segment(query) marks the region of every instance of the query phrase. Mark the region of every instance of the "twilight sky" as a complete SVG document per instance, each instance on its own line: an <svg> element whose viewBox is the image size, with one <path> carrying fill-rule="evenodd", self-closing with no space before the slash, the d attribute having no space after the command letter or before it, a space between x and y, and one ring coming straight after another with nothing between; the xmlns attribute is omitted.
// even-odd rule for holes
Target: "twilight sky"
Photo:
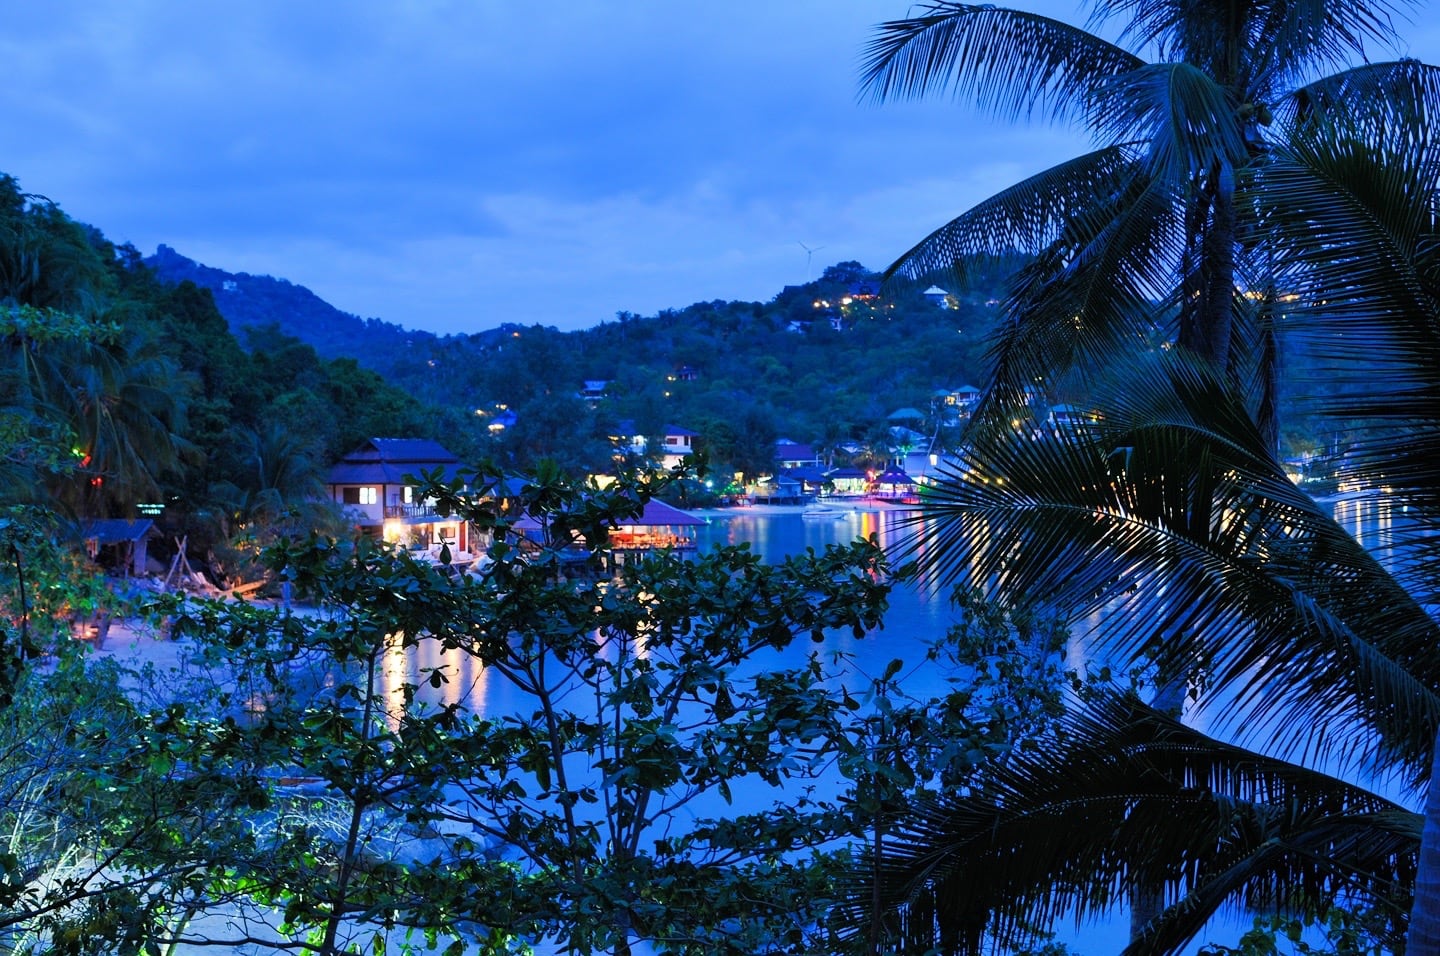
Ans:
<svg viewBox="0 0 1440 956"><path fill-rule="evenodd" d="M508 321L581 329L627 311L644 314L715 298L764 300L844 259L878 270L946 219L1003 186L1081 150L1084 140L1062 129L997 125L949 101L878 106L857 100L858 59L875 23L907 15L906 0L566 0L543 5L510 0L252 0L226 4L158 0L1 0L0 171L147 255L161 242L209 266L290 279L347 311L439 333L478 331ZM1405 55L1440 63L1440 29L1427 6L1404 27ZM1035 0L1014 5L1082 23L1085 12L1071 0Z"/></svg>

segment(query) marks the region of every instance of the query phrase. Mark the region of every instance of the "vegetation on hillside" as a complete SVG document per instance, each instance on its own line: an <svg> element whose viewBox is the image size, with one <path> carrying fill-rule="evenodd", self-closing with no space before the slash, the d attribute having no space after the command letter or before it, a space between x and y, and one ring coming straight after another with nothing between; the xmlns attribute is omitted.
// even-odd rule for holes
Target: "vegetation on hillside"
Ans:
<svg viewBox="0 0 1440 956"><path fill-rule="evenodd" d="M313 348L270 328L251 329L244 344L234 337L208 291L190 283L162 284L131 248L114 246L97 230L71 220L51 201L27 195L13 178L0 175L0 425L6 442L0 492L6 501L40 502L73 525L88 519L156 515L170 536L155 549L163 557L183 537L200 560L254 545L257 536L285 527L285 516L303 509L307 526L326 527L324 514L314 508L326 466L339 455L377 433L444 437L459 452L473 452L448 409L427 407L350 358L322 359Z"/></svg>
<svg viewBox="0 0 1440 956"><path fill-rule="evenodd" d="M645 435L656 435L668 422L697 432L721 472L730 466L736 435L767 434L809 444L864 443L884 434L888 414L904 406L931 412L935 392L979 381L985 368L984 350L1004 269L999 261L955 293L945 309L920 295L923 286L899 285L881 292L876 275L855 262L838 263L810 284L786 288L768 303L715 300L644 317L623 311L613 320L573 332L511 322L473 333L441 336L347 315L325 305L305 289L267 277L236 275L201 266L167 249L148 260L167 281L203 281L242 338L246 328L271 324L315 347L322 355L351 357L430 406L477 416L468 433L496 458L523 469L540 457L557 457L577 472L606 470L618 423L630 422ZM493 434L487 427L503 409L517 416L516 431ZM604 400L587 402L579 399L586 382L604 382ZM745 448L740 457L768 459L768 449Z"/></svg>

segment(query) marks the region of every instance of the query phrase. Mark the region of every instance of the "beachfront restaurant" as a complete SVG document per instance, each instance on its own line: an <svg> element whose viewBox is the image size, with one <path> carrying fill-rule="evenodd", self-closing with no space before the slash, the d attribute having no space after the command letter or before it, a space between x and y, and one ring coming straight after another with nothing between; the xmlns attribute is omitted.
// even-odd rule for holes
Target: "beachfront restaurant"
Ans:
<svg viewBox="0 0 1440 956"><path fill-rule="evenodd" d="M870 496L878 499L910 502L917 499L918 491L916 484L906 472L892 467L876 476L869 490Z"/></svg>
<svg viewBox="0 0 1440 956"><path fill-rule="evenodd" d="M612 548L624 551L650 551L664 549L687 551L696 550L697 528L705 524L704 520L661 501L652 499L646 503L641 514L627 523L617 525L610 535Z"/></svg>
<svg viewBox="0 0 1440 956"><path fill-rule="evenodd" d="M622 520L611 531L609 537L610 548L617 558L623 560L625 555L637 555L665 549L683 552L694 552L697 548L698 527L705 525L705 520L658 500L647 501L638 516ZM544 544L544 530L540 522L528 514L516 523L515 528L523 537L536 545ZM575 542L574 549L588 554L588 542Z"/></svg>

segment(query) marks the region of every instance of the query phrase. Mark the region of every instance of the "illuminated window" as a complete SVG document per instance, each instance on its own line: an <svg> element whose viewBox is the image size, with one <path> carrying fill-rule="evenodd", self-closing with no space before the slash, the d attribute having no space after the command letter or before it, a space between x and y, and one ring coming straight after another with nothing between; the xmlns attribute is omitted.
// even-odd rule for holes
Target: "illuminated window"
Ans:
<svg viewBox="0 0 1440 956"><path fill-rule="evenodd" d="M378 489L373 486L364 486L359 489L359 495L360 503L364 505L373 505L378 503Z"/></svg>

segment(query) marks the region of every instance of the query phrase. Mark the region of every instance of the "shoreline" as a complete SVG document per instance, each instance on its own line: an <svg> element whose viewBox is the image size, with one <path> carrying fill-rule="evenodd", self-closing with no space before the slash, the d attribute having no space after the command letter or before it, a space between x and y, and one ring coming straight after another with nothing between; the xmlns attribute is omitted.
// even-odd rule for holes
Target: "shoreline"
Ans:
<svg viewBox="0 0 1440 956"><path fill-rule="evenodd" d="M90 645L91 654L101 658L112 658L120 663L136 667L152 663L161 669L179 669L192 648L189 641L162 636L155 625L138 616L114 619L103 643ZM751 516L802 515L806 509L806 504L758 503L738 506L682 509L687 513L706 522ZM861 498L830 498L820 500L840 515L874 513L893 511L920 511L920 505ZM315 609L305 608L297 604L294 609L298 613L315 613ZM274 604L270 599L251 603Z"/></svg>
<svg viewBox="0 0 1440 956"><path fill-rule="evenodd" d="M686 513L707 519L755 515L804 514L808 504L784 504L758 503L738 506L684 509ZM856 513L874 513L892 511L920 511L921 505L860 498L826 498L818 501L841 514Z"/></svg>

